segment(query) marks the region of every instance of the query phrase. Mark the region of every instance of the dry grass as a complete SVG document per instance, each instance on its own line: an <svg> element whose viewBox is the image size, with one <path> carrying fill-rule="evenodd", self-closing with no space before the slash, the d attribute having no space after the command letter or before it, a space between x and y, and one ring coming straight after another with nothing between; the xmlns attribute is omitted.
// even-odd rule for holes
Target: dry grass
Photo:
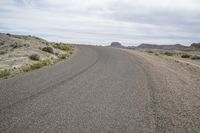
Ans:
<svg viewBox="0 0 200 133"><path fill-rule="evenodd" d="M35 61L39 61L40 60L40 56L37 54L33 54L29 56L30 59Z"/></svg>
<svg viewBox="0 0 200 133"><path fill-rule="evenodd" d="M11 72L8 70L3 70L1 71L0 72L0 78L7 77L11 75Z"/></svg>
<svg viewBox="0 0 200 133"><path fill-rule="evenodd" d="M41 51L49 52L47 53L52 53L53 55L54 52L52 47L45 47L41 49L43 50Z"/></svg>
<svg viewBox="0 0 200 133"><path fill-rule="evenodd" d="M61 43L57 43L53 45L54 47L64 51L73 51L73 49L74 49L72 45L68 44Z"/></svg>

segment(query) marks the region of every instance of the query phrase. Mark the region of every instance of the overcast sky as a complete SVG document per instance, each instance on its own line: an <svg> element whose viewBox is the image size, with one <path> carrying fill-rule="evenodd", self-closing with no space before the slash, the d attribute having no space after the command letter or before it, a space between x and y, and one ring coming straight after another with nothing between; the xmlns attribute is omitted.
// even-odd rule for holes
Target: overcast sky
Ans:
<svg viewBox="0 0 200 133"><path fill-rule="evenodd" d="M193 42L200 42L200 0L0 0L0 32L20 34L29 34L39 36L51 41L60 41L76 43L99 44L106 45L113 41L119 41L127 45L136 45L142 43L149 43L170 44L181 43L187 45L191 44Z"/></svg>

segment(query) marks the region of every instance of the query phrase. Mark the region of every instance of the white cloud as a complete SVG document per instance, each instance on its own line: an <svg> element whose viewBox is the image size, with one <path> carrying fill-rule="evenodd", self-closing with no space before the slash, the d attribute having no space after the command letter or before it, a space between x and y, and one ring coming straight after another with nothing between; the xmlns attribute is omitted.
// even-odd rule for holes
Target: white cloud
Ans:
<svg viewBox="0 0 200 133"><path fill-rule="evenodd" d="M120 41L129 44L133 44L146 42L153 43L163 43L167 44L178 43L188 44L200 40L200 36L197 35L200 31L200 2L197 0L167 0L163 1L157 0L83 0L39 0L6 0L4 1L0 1L0 31L5 32L33 34L45 37L50 40L71 42L78 43L108 44L112 41Z"/></svg>

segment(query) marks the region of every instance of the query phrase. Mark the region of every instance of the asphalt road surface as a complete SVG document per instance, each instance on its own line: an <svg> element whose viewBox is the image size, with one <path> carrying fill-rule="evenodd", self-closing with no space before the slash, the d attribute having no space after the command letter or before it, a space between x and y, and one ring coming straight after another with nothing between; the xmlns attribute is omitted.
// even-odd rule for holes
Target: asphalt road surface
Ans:
<svg viewBox="0 0 200 133"><path fill-rule="evenodd" d="M144 67L137 58L123 51L106 47L84 46L77 46L77 52L69 60L28 73L22 74L9 79L0 80L0 133L38 133L42 132L51 133L120 133L153 132L188 131L193 131L191 130L187 130L182 127L177 127L173 123L168 121L168 117L159 117L159 115L165 116L167 113L163 114L157 110L155 89L154 81L149 73L149 70Z"/></svg>

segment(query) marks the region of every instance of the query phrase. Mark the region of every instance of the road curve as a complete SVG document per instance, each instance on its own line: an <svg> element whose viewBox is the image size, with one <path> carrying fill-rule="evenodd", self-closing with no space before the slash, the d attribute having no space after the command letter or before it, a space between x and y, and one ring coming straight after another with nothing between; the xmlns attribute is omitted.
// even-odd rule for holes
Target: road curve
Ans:
<svg viewBox="0 0 200 133"><path fill-rule="evenodd" d="M159 125L166 125L164 120L157 124L156 112L154 82L149 74L148 69L144 68L144 67L137 58L117 49L105 47L87 46L77 46L76 54L66 61L34 71L16 76L10 79L0 80L0 132L5 133L36 133L40 132L53 133L61 132L66 133L80 133L78 132L91 133L99 132L108 133L118 133L153 132L159 132ZM160 131L164 128L160 127ZM172 125L168 129L174 126Z"/></svg>
<svg viewBox="0 0 200 133"><path fill-rule="evenodd" d="M151 122L147 113L148 105L150 99L147 87L146 75L137 62L130 58L130 57L127 53L111 48L88 46L77 46L77 52L70 60L59 63L58 64L28 73L22 74L12 78L0 81L0 128L1 132L16 132L20 133L25 132L53 132L51 133L60 132L92 132L122 132L120 133L145 130L149 131L152 130Z"/></svg>

